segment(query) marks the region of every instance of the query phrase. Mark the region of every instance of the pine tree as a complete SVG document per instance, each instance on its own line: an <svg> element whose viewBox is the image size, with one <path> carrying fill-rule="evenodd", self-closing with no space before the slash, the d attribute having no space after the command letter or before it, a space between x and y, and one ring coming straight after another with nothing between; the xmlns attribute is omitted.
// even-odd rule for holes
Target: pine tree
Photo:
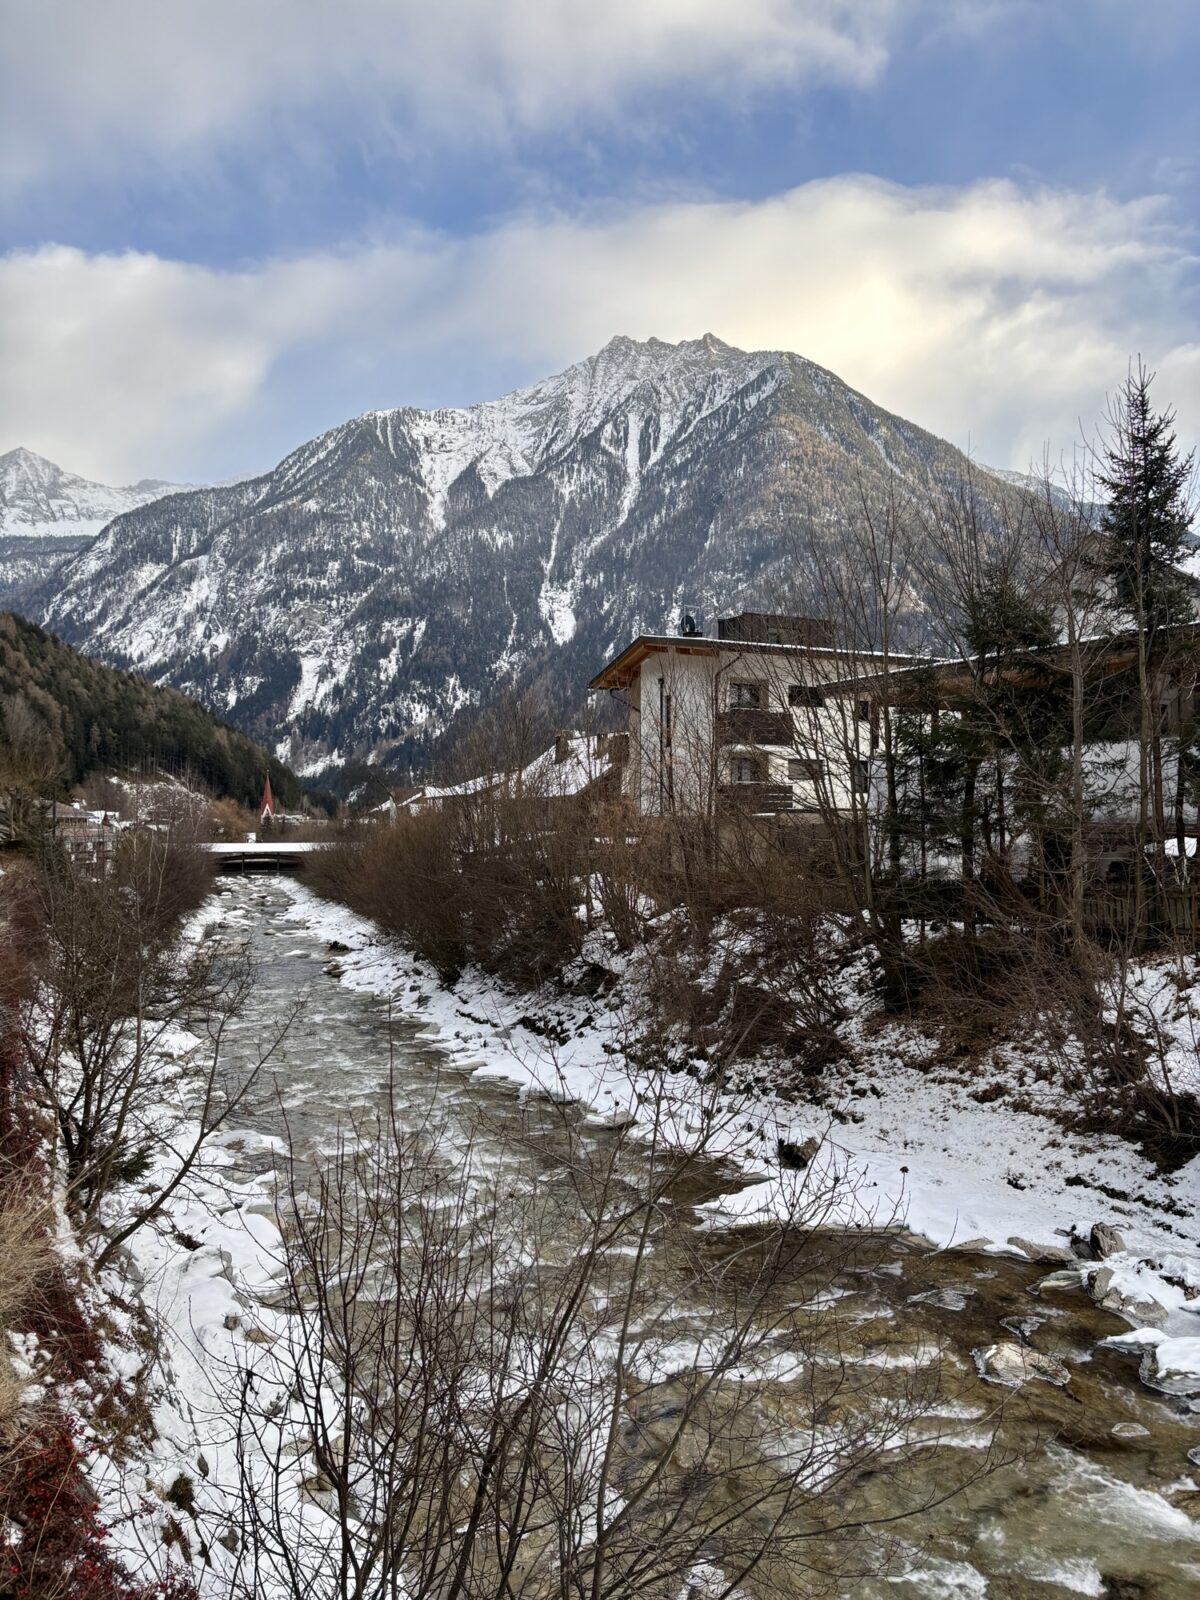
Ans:
<svg viewBox="0 0 1200 1600"><path fill-rule="evenodd" d="M1192 619L1195 584L1182 565L1193 514L1186 498L1195 452L1181 457L1174 432L1174 411L1155 412L1148 393L1154 377L1139 360L1136 372L1131 370L1110 413L1110 435L1099 483L1109 499L1100 526L1106 543L1105 566L1119 608L1131 621L1136 637L1138 703L1139 807L1136 833L1135 916L1138 932L1142 932L1145 904L1141 865L1149 843L1153 842L1156 871L1161 881L1166 861L1163 750L1162 686L1155 688L1167 662L1170 626ZM1181 781L1183 769L1181 750L1177 755ZM1182 818L1182 800L1176 800L1177 816Z"/></svg>
<svg viewBox="0 0 1200 1600"><path fill-rule="evenodd" d="M1193 515L1186 498L1195 455L1180 456L1173 425L1176 417L1172 409L1157 414L1152 407L1149 390L1155 376L1140 363L1126 378L1110 418L1111 430L1099 483L1109 499L1100 524L1106 541L1105 571L1113 583L1117 603L1132 616L1135 626L1150 632L1190 617L1193 585L1181 567Z"/></svg>

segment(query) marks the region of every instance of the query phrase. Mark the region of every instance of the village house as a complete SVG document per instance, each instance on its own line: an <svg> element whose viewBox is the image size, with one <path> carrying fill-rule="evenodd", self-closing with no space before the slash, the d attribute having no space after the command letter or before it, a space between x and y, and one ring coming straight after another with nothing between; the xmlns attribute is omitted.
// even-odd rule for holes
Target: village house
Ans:
<svg viewBox="0 0 1200 1600"><path fill-rule="evenodd" d="M610 660L588 685L592 693L606 691L624 707L630 746L623 793L643 817L674 815L719 817L732 811L793 819L860 816L878 801L880 720L885 702L912 718L954 708L968 700L980 663L971 659L943 660L890 652L887 658L837 646L831 625L819 618L746 612L718 620L715 638L687 629L676 635L640 635ZM1136 812L1138 715L1134 644L1118 635L1088 644L1089 697L1085 757L1093 825L1128 824ZM1165 630L1152 665L1153 725L1166 742L1158 778L1160 807L1172 809L1179 744L1195 737L1200 625L1188 624ZM986 680L1037 696L1064 678L1064 646L1055 643L986 669Z"/></svg>
<svg viewBox="0 0 1200 1600"><path fill-rule="evenodd" d="M104 866L115 844L121 824L106 811L91 810L75 803L53 802L48 809L48 818L54 838L73 858Z"/></svg>
<svg viewBox="0 0 1200 1600"><path fill-rule="evenodd" d="M831 624L821 619L782 614L746 612L718 620L716 637L700 635L688 619L679 635L640 635L608 662L588 686L593 693L606 691L624 706L630 742L623 793L641 816L690 815L710 817L733 811L763 815L852 816L869 790L871 760L878 743L878 697L861 685L879 659L836 646ZM891 665L904 665L917 658L890 656Z"/></svg>

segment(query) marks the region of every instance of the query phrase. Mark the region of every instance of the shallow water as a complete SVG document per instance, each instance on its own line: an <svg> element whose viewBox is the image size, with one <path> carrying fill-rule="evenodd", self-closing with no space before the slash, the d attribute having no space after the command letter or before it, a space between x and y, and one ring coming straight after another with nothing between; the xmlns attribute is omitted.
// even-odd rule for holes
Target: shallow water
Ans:
<svg viewBox="0 0 1200 1600"><path fill-rule="evenodd" d="M864 1599L986 1595L1016 1600L1079 1594L1184 1600L1200 1591L1200 1473L1187 1462L1187 1451L1200 1443L1200 1411L1140 1386L1130 1357L1098 1348L1098 1341L1125 1326L1078 1291L1037 1291L1048 1270L1015 1259L932 1249L922 1240L896 1232L858 1238L810 1237L797 1241L775 1285L773 1360L747 1376L762 1403L803 1429L812 1427L812 1393L796 1372L806 1362L864 1379L853 1393L880 1406L918 1390L929 1447L899 1481L881 1461L854 1489L871 1516L887 1517L938 1497L992 1453L1013 1457L956 1496L896 1525L888 1577L847 1579L832 1592ZM404 987L390 1002L346 987L326 967L337 959L320 936L287 918L293 904L282 880L230 879L221 886L222 939L247 941L258 970L252 1005L230 1034L233 1055L249 1060L286 1020L290 1030L267 1068L273 1085L246 1122L255 1132L290 1133L297 1148L314 1161L335 1145L339 1123L383 1104L389 1078L399 1116L406 1127L427 1129L450 1160L470 1146L517 1158L544 1180L556 1181L564 1145L580 1138L600 1150L612 1135L591 1127L583 1113L520 1097L499 1081L473 1079L450 1063ZM713 1163L676 1194L654 1246L664 1257L773 1248L779 1239L697 1231L696 1201L731 1187L730 1174ZM1016 1395L980 1378L972 1352L1007 1338L1066 1363L1069 1383L1030 1382ZM697 1302L676 1308L679 1337L693 1339L723 1308ZM628 1182L638 1182L637 1146L627 1140ZM808 1592L798 1572L794 1593Z"/></svg>

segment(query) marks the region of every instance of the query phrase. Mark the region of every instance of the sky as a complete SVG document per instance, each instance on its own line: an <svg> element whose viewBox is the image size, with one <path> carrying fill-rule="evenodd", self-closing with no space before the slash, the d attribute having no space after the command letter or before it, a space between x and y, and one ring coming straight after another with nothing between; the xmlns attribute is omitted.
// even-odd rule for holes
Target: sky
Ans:
<svg viewBox="0 0 1200 1600"><path fill-rule="evenodd" d="M0 452L21 444L99 481L216 481L267 468L306 438L368 408L467 404L496 396L593 353L615 334L676 340L711 332L739 347L794 350L826 366L876 401L949 439L986 464L1019 469L1071 456L1138 355L1156 372L1156 400L1175 406L1184 443L1200 436L1200 0L550 0L0 0Z"/></svg>

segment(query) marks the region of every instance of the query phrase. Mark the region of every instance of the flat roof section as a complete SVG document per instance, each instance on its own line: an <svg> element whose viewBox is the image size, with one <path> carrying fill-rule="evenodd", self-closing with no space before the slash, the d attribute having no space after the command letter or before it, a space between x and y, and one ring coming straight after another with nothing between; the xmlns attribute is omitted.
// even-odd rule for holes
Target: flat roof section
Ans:
<svg viewBox="0 0 1200 1600"><path fill-rule="evenodd" d="M853 661L870 661L872 657L860 652L840 648L802 644L788 645L730 639L716 639L704 636L663 635L637 637L611 660L588 684L589 692L605 689L629 688L638 667L651 655L673 651L679 654L700 655L724 654L734 656L761 654L775 656L807 658L815 656L841 658ZM926 658L892 652L889 659L896 662L921 663Z"/></svg>

